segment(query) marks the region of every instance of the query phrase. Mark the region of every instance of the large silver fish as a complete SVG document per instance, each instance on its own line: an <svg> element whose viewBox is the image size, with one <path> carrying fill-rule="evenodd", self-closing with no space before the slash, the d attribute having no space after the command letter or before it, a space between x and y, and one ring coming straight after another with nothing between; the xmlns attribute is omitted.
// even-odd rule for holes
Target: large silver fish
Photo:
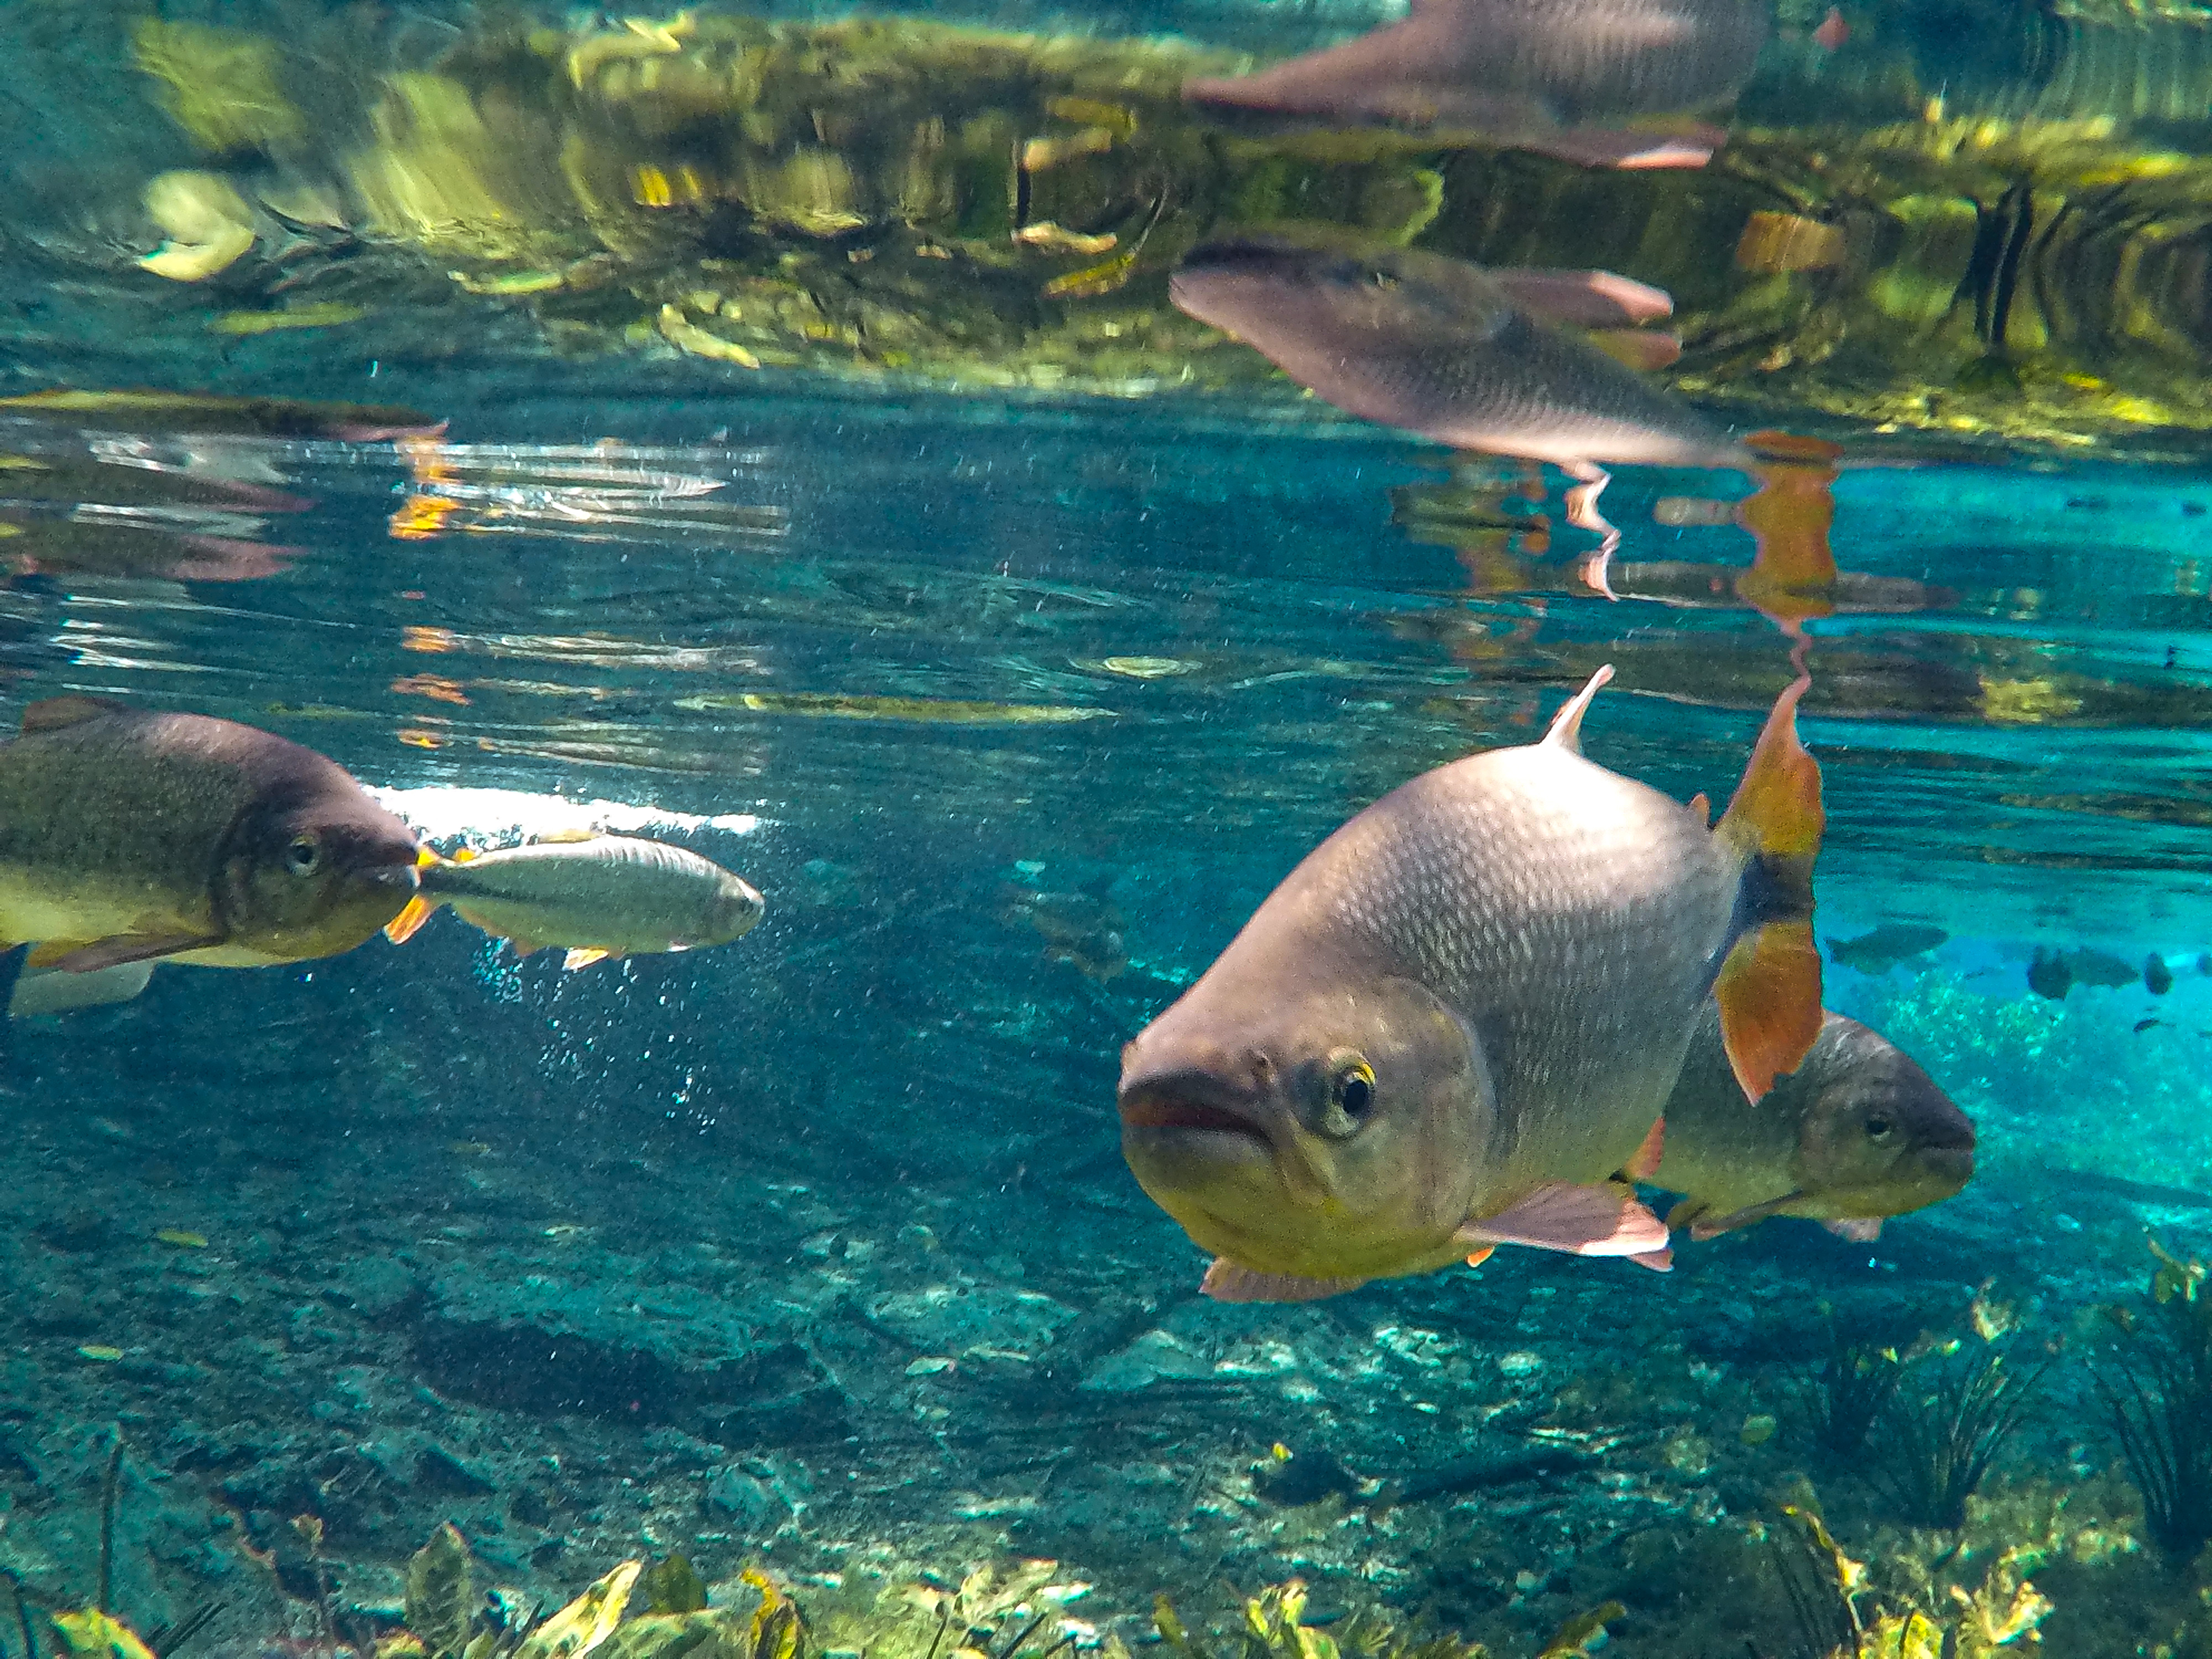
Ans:
<svg viewBox="0 0 2212 1659"><path fill-rule="evenodd" d="M1141 1186L1217 1259L1204 1287L1222 1300L1291 1300L1328 1295L1371 1279L1424 1272L1508 1242L1666 1264L1667 1231L1620 1176L1646 1177L1658 1161L1657 1122L1707 999L1718 999L1727 1051L1743 1091L1754 1099L1800 1060L1820 1030L1820 957L1811 933L1811 868L1822 827L1818 768L1795 735L1802 677L1780 696L1723 821L1583 758L1578 726L1607 668L1562 710L1542 742L1476 755L1418 776L1352 819L1292 871L1198 982L1125 1048L1119 1096L1125 1155Z"/></svg>
<svg viewBox="0 0 2212 1659"><path fill-rule="evenodd" d="M1666 1219L1703 1239L1778 1215L1817 1219L1844 1237L1870 1242L1884 1218L1925 1207L1956 1194L1973 1175L1976 1138L1972 1123L1916 1061L1877 1032L1842 1015L1826 1013L1820 1036L1798 1066L1755 1104L1747 1102L1725 1054L1717 1009L1711 1009L1700 1023L1665 1109L1664 1155L1650 1181L1683 1197Z"/></svg>
<svg viewBox="0 0 2212 1659"><path fill-rule="evenodd" d="M1702 166L1726 139L1723 131L1694 120L1636 128L1624 124L1716 108L1733 100L1750 75L1767 34L1769 7L1759 0L1416 0L1405 21L1238 79L1195 79L1185 84L1185 99L1204 106L1309 118L1340 125L1382 124L1547 154L1588 166L1657 167Z"/></svg>

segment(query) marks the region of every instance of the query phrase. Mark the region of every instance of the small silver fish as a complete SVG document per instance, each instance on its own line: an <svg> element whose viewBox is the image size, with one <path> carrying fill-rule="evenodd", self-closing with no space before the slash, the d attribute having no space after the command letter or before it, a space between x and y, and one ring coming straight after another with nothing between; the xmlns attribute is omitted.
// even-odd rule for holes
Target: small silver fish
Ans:
<svg viewBox="0 0 2212 1659"><path fill-rule="evenodd" d="M565 948L564 967L574 970L608 957L708 947L736 939L757 923L765 907L762 895L734 873L684 848L642 838L617 836L562 837L445 860L427 854L418 895L384 931L397 944L410 937L441 904L483 931L510 940L522 956L546 947Z"/></svg>
<svg viewBox="0 0 2212 1659"><path fill-rule="evenodd" d="M1918 1210L1955 1195L1973 1175L1976 1138L1972 1123L1917 1063L1877 1032L1842 1015L1827 1012L1817 1041L1797 1066L1755 1105L1747 1102L1726 1059L1717 1009L1707 1010L1665 1109L1663 1156L1650 1182L1683 1196L1666 1219L1701 1240L1778 1215L1817 1219L1843 1237L1870 1243L1886 1218Z"/></svg>
<svg viewBox="0 0 2212 1659"><path fill-rule="evenodd" d="M1184 85L1185 100L1205 107L1320 119L1332 125L1381 124L1547 154L1583 165L1649 168L1702 167L1727 136L1703 122L1677 122L1678 131L1621 125L1650 118L1713 109L1733 100L1752 72L1768 30L1768 7L1756 0L1414 0L1407 18L1333 48L1308 54L1238 79L1195 79Z"/></svg>

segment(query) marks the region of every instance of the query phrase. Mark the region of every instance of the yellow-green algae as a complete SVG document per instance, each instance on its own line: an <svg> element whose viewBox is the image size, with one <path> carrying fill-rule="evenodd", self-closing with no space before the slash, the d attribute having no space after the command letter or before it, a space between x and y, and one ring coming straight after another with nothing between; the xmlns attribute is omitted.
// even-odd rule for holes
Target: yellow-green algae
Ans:
<svg viewBox="0 0 2212 1659"><path fill-rule="evenodd" d="M1378 131L1240 136L1209 126L1179 100L1187 75L1237 70L1250 60L1177 42L1010 34L899 19L793 24L693 10L578 33L484 25L428 68L362 79L319 164L358 234L436 258L460 291L535 311L556 349L684 351L706 360L1138 396L1176 386L1243 391L1279 381L1263 362L1169 306L1164 276L1196 239L1226 228L1299 220L1500 264L1604 264L1670 289L1686 352L1668 378L1680 389L1778 421L1809 413L1869 426L2078 446L2097 439L2212 429L2204 364L2212 318L2201 276L2212 240L2212 159L2140 143L2111 115L1953 113L1910 84L1881 82L1857 125L1743 125L1711 167L1685 173L1601 172ZM234 33L149 23L138 46L159 98L210 151L298 151L273 48ZM2035 232L1996 317L1986 224L2025 211ZM1771 232L1798 252L1761 252Z"/></svg>

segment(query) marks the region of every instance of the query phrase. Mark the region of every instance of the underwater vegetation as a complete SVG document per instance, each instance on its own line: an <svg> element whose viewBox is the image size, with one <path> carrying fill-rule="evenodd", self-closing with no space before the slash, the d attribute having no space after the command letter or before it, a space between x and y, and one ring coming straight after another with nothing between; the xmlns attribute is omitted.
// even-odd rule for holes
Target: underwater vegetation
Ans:
<svg viewBox="0 0 2212 1659"><path fill-rule="evenodd" d="M1873 1425L1889 1406L1897 1391L1903 1370L1893 1353L1868 1338L1847 1335L1831 1310L1827 1321L1829 1350L1818 1368L1798 1388L1799 1409L1811 1442L1819 1450L1839 1462L1856 1458L1863 1449Z"/></svg>
<svg viewBox="0 0 2212 1659"><path fill-rule="evenodd" d="M2115 1333L2106 1362L2095 1368L2095 1385L2130 1477L2142 1498L2147 1531L2172 1557L2189 1559L2212 1539L2212 1299L2199 1295L2208 1269L2201 1261L2178 1260L2153 1240L2150 1246L2160 1262L2141 1303L2107 1310Z"/></svg>
<svg viewBox="0 0 2212 1659"><path fill-rule="evenodd" d="M1947 1344L1954 1350L1905 1364L1881 1418L1884 1446L1877 1478L1901 1518L1919 1525L1953 1529L1965 1524L1966 1505L2021 1423L2048 1365L2023 1370L2008 1364L2009 1351L1992 1345L1976 1353Z"/></svg>
<svg viewBox="0 0 2212 1659"><path fill-rule="evenodd" d="M1013 34L896 17L807 23L687 11L567 31L489 20L435 53L388 64L357 42L148 20L128 40L149 123L188 140L198 162L140 180L141 282L211 283L216 332L395 328L406 309L435 303L515 314L556 353L683 355L738 375L779 367L1141 397L1180 386L1249 392L1273 380L1263 362L1174 312L1165 283L1187 250L1223 231L1297 223L1492 264L1610 265L1672 293L1683 356L1662 378L1711 401L1899 428L2040 441L2212 428L2212 316L2192 276L2212 239L2212 163L2100 111L2134 83L1966 111L1948 73L1899 61L1917 21L1893 15L1817 76L1783 52L1724 152L1702 172L1636 175L1394 133L1226 131L1182 100L1184 81L1249 69L1249 57L1174 40ZM112 263L112 238L83 255Z"/></svg>
<svg viewBox="0 0 2212 1659"><path fill-rule="evenodd" d="M2009 1548L1993 1559L1979 1586L1971 1591L1950 1585L1946 1606L1916 1607L1910 1599L1878 1590L1867 1563L1851 1559L1834 1540L1817 1507L1808 1504L1786 1504L1771 1536L1771 1563L1795 1619L1790 1646L1778 1650L1790 1659L1980 1659L2014 1643L2037 1641L2037 1628L2054 1608L2021 1572L2019 1553ZM1771 1650L1756 1640L1747 1640L1749 1651L1764 1658Z"/></svg>

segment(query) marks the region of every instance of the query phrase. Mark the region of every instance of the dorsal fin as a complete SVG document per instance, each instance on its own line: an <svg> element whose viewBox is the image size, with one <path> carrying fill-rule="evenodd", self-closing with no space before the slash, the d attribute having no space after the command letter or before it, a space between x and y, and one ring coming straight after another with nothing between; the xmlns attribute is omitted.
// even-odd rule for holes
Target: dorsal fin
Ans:
<svg viewBox="0 0 2212 1659"><path fill-rule="evenodd" d="M33 702L24 709L20 730L26 734L61 729L110 714L129 711L129 706L115 700L79 694L70 694Z"/></svg>
<svg viewBox="0 0 2212 1659"><path fill-rule="evenodd" d="M1579 755L1580 751L1579 725L1595 694L1611 680L1614 672L1610 665L1600 666L1580 691L1559 711L1541 743Z"/></svg>
<svg viewBox="0 0 2212 1659"><path fill-rule="evenodd" d="M1701 828L1709 828L1711 822L1711 805L1710 799L1706 793L1701 791L1694 794L1687 805L1687 809L1694 817Z"/></svg>

